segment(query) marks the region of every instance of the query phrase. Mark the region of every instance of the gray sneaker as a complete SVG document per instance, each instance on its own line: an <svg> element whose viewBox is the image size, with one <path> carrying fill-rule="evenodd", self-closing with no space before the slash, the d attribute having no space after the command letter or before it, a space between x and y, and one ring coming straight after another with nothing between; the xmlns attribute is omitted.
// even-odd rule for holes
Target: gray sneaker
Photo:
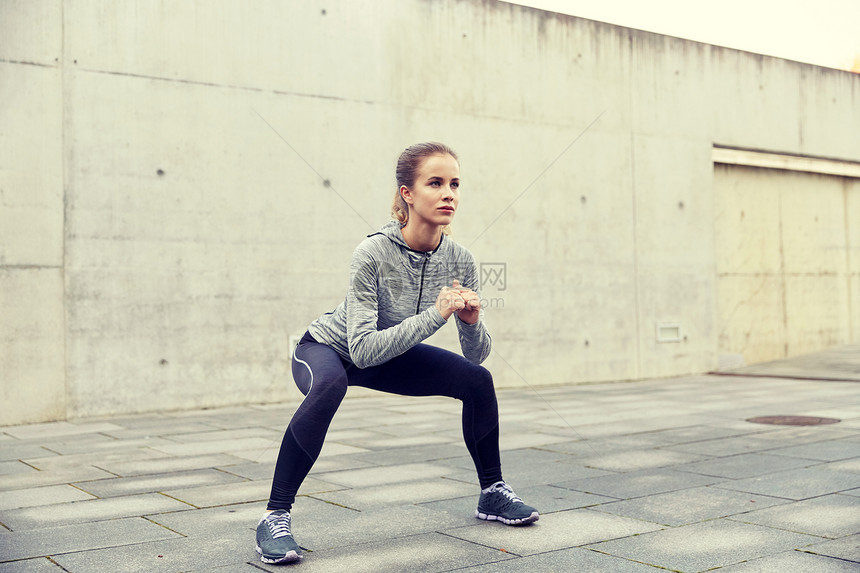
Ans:
<svg viewBox="0 0 860 573"><path fill-rule="evenodd" d="M302 551L295 541L290 531L291 519L290 512L283 510L275 510L262 518L257 527L256 534L256 551L260 554L262 563L275 564L292 562L302 559Z"/></svg>
<svg viewBox="0 0 860 573"><path fill-rule="evenodd" d="M509 525L523 525L533 523L539 519L539 512L534 508L525 504L505 482L498 482L491 487L489 492L481 494L475 516L484 520L497 520Z"/></svg>

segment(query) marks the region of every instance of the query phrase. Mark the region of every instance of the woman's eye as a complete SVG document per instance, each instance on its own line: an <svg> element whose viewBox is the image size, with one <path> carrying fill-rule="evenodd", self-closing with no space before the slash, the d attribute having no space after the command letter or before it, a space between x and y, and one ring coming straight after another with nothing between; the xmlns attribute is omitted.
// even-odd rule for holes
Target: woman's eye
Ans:
<svg viewBox="0 0 860 573"><path fill-rule="evenodd" d="M431 186L438 187L441 183L438 181L432 181L430 184Z"/></svg>
<svg viewBox="0 0 860 573"><path fill-rule="evenodd" d="M451 185L452 188L455 189L459 188L459 183L457 182L452 182Z"/></svg>

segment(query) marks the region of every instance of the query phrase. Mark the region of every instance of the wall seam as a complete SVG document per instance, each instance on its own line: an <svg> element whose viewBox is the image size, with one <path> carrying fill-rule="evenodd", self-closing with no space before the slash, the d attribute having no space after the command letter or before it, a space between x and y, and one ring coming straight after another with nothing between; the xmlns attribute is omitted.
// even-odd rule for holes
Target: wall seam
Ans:
<svg viewBox="0 0 860 573"><path fill-rule="evenodd" d="M632 219L632 237L634 308L635 354L635 378L640 380L642 373L642 355L641 348L642 344L640 290L638 259L638 219L636 173L636 156L635 149L636 141L635 137L633 89L633 75L631 72L629 76L630 85L628 91L628 111L631 119L630 142ZM633 70L635 54L633 35L630 35L628 47L629 51L629 70Z"/></svg>
<svg viewBox="0 0 860 573"><path fill-rule="evenodd" d="M851 252L852 248L851 241L851 220L849 215L850 209L849 195L851 187L851 179L843 178L842 182L843 192L843 207L846 265L845 270L845 276L847 287L848 343L852 344L856 342L854 334L854 303L852 293L852 263Z"/></svg>
<svg viewBox="0 0 860 573"><path fill-rule="evenodd" d="M65 7L65 0L60 3L60 17L61 33L60 60L61 90L60 94L61 112L61 158L63 207L61 264L60 273L62 284L62 313L63 359L62 382L64 391L63 400L63 419L69 419L69 393L68 356L68 307L67 284L67 239L68 217L68 172L67 101L66 97L67 87L67 53Z"/></svg>

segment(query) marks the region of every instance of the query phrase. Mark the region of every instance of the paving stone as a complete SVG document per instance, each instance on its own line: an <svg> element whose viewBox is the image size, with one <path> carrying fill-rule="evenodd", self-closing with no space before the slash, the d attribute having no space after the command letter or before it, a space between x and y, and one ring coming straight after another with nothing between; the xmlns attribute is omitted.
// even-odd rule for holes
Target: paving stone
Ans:
<svg viewBox="0 0 860 573"><path fill-rule="evenodd" d="M76 487L97 497L103 498L135 494L158 492L211 485L244 482L243 478L213 469L204 469L162 474L153 474L142 476L106 479L91 481L75 482Z"/></svg>
<svg viewBox="0 0 860 573"><path fill-rule="evenodd" d="M738 520L745 521L746 513L758 508L787 503L787 500L707 487L701 487L603 504L593 508L600 511L634 518L670 526L677 526L744 513Z"/></svg>
<svg viewBox="0 0 860 573"><path fill-rule="evenodd" d="M416 463L457 458L464 459L468 458L471 464L467 448L461 443L443 443L445 444L426 445L419 448L411 447L399 448L386 448L382 450L372 451L350 455L350 459L365 462L365 467L371 465L375 466L396 465L407 463ZM317 469L317 463L313 468Z"/></svg>
<svg viewBox="0 0 860 573"><path fill-rule="evenodd" d="M252 565L250 562L241 563L237 563L221 566L211 567L205 564L198 564L198 568L190 571L187 573L208 573L212 572L221 573L258 573L262 570L283 571L283 566L272 567L271 569L267 569L267 566L258 561Z"/></svg>
<svg viewBox="0 0 860 573"><path fill-rule="evenodd" d="M219 429L210 425L199 422L192 422L170 418L157 418L134 424L129 424L126 420L120 419L115 422L123 428L102 433L112 438L123 440L139 438L155 437L167 432L178 433L188 433L210 431Z"/></svg>
<svg viewBox="0 0 860 573"><path fill-rule="evenodd" d="M644 437L650 439L652 444L664 446L683 444L687 444L721 438L733 437L752 434L762 430L752 427L745 428L725 427L706 425L689 426L648 432L629 437Z"/></svg>
<svg viewBox="0 0 860 573"><path fill-rule="evenodd" d="M750 453L717 458L696 462L674 466L674 470L732 479L740 479L778 472L784 470L806 467L812 465L816 465L821 462L810 460L793 458L768 454Z"/></svg>
<svg viewBox="0 0 860 573"><path fill-rule="evenodd" d="M542 446L553 443L569 441L572 438L568 436L558 436L545 433L513 432L508 431L500 435L500 441L499 446L501 451L525 448L529 448Z"/></svg>
<svg viewBox="0 0 860 573"><path fill-rule="evenodd" d="M837 461L852 458L860 458L860 442L856 442L852 440L831 440L833 441L821 442L771 450L770 453L776 455L796 457L816 460L829 461Z"/></svg>
<svg viewBox="0 0 860 573"><path fill-rule="evenodd" d="M588 549L574 548L548 552L533 556L519 557L502 562L492 563L456 570L460 573L549 573L574 572L601 573L655 573L659 571L666 571L648 565L612 556L606 555Z"/></svg>
<svg viewBox="0 0 860 573"><path fill-rule="evenodd" d="M318 458L310 472L311 475L357 469L363 469L371 467L375 467L383 464L371 464L356 457L364 454L356 454L352 455L347 455L325 458ZM270 464L273 471L274 469L274 464ZM403 461L411 463L408 459Z"/></svg>
<svg viewBox="0 0 860 573"><path fill-rule="evenodd" d="M807 553L800 551L790 551L771 556L761 558L719 569L719 573L811 573L856 573L860 568L857 563Z"/></svg>
<svg viewBox="0 0 860 573"><path fill-rule="evenodd" d="M524 487L576 479L613 475L613 473L605 470L586 467L582 461L576 458L569 456L557 458L548 458L544 462L540 456L521 456L505 455L511 452L503 452L502 457L502 469L505 480L509 483L518 491ZM474 476L475 471L470 458L467 465ZM516 450L515 452L521 453L525 450ZM547 454L558 456L549 452L543 452Z"/></svg>
<svg viewBox="0 0 860 573"><path fill-rule="evenodd" d="M44 442L44 447L52 453L67 456L83 454L90 456L98 455L103 456L110 452L119 453L162 445L170 445L176 442L157 437L143 437L121 440L100 434L75 437L75 439L61 442ZM26 459L37 459L35 456Z"/></svg>
<svg viewBox="0 0 860 573"><path fill-rule="evenodd" d="M779 448L826 441L831 438L839 438L849 435L841 431L837 433L818 427L790 427L790 428L762 432L748 435L736 436L676 445L666 447L670 450L722 457L747 453L762 452L772 453Z"/></svg>
<svg viewBox="0 0 860 573"><path fill-rule="evenodd" d="M39 528L45 526L47 515L51 524L56 525L101 521L147 514L188 509L188 505L160 494L143 494L138 495L47 505L36 507L0 511L0 521L14 531Z"/></svg>
<svg viewBox="0 0 860 573"><path fill-rule="evenodd" d="M177 456L197 456L211 454L241 452L251 449L265 449L271 447L274 440L267 438L253 437L251 438L244 438L221 440L213 440L201 442L165 445L161 445L154 448L157 451L167 454ZM280 437L276 440L279 444Z"/></svg>
<svg viewBox="0 0 860 573"><path fill-rule="evenodd" d="M135 476L202 469L226 467L246 462L242 459L228 454L212 454L197 456L183 456L179 457L164 455L158 458L138 460L127 460L104 462L99 464L100 467L118 476Z"/></svg>
<svg viewBox="0 0 860 573"><path fill-rule="evenodd" d="M414 536L315 551L306 555L300 566L302 573L326 573L348 571L352 573L404 573L404 564L408 564L409 570L425 573L434 573L452 570L482 563L509 559L513 557L498 550L466 542L444 535L432 533Z"/></svg>
<svg viewBox="0 0 860 573"><path fill-rule="evenodd" d="M80 423L64 422L52 422L8 427L3 429L4 433L19 439L25 440L30 439L37 439L42 440L81 434L107 432L114 430L121 430L122 427L110 422L84 422Z"/></svg>
<svg viewBox="0 0 860 573"><path fill-rule="evenodd" d="M860 457L840 461L838 462L833 462L817 466L819 469L831 471L841 471L855 473L855 474L860 473Z"/></svg>
<svg viewBox="0 0 860 573"><path fill-rule="evenodd" d="M49 505L59 503L94 499L94 496L84 492L70 485L55 485L49 486L0 492L0 510L5 510L29 507Z"/></svg>
<svg viewBox="0 0 860 573"><path fill-rule="evenodd" d="M113 477L113 475L101 469L89 466L69 467L51 471L31 471L20 473L0 475L0 491L23 489L27 488L71 483L75 481Z"/></svg>
<svg viewBox="0 0 860 573"><path fill-rule="evenodd" d="M231 475L251 480L272 480L274 472L274 464L268 464L252 462L247 462L218 468L218 471L224 472Z"/></svg>
<svg viewBox="0 0 860 573"><path fill-rule="evenodd" d="M0 562L38 557L52 556L56 559L61 554L72 552L89 552L95 549L141 543L179 537L176 533L141 518L128 518L94 523L85 523L44 528L30 531L16 531L0 536ZM72 571L98 571L98 569L83 569L72 569Z"/></svg>
<svg viewBox="0 0 860 573"><path fill-rule="evenodd" d="M53 557L57 563L69 571L95 573L172 573L196 569L229 566L239 566L250 561L256 557L253 533L249 531L247 535L232 534L228 536L203 538L199 537L172 539L111 548L65 554Z"/></svg>
<svg viewBox="0 0 860 573"><path fill-rule="evenodd" d="M541 515L548 513L588 507L615 500L609 497L593 495L557 487L540 485L516 489L517 494L528 504L538 509ZM423 507L452 514L473 516L479 496L472 487L472 494L459 498L434 501L420 504Z"/></svg>
<svg viewBox="0 0 860 573"><path fill-rule="evenodd" d="M245 481L228 484L171 490L162 492L166 495L198 508L203 508L236 503L243 503L255 501L259 502L268 500L271 488L271 481L261 480Z"/></svg>
<svg viewBox="0 0 860 573"><path fill-rule="evenodd" d="M739 516L734 516L734 520L777 528L824 537L835 538L846 536L860 531L860 498L842 495L829 495L755 511Z"/></svg>
<svg viewBox="0 0 860 573"><path fill-rule="evenodd" d="M657 469L617 474L613 475L559 482L551 485L579 491L622 499L627 499L709 485L720 482L720 479L706 476L700 476L667 469Z"/></svg>
<svg viewBox="0 0 860 573"><path fill-rule="evenodd" d="M665 467L701 460L703 456L692 454L656 449L648 450L634 450L606 453L586 458L580 462L592 468L614 471L629 471Z"/></svg>
<svg viewBox="0 0 860 573"><path fill-rule="evenodd" d="M200 431L177 433L172 432L159 435L175 443L195 443L211 441L222 441L247 438L253 438L257 437L280 442L284 432L277 432L267 428L255 427L250 428L244 428L224 430L220 429L216 430L211 428L205 431Z"/></svg>
<svg viewBox="0 0 860 573"><path fill-rule="evenodd" d="M63 573L64 571L60 566L53 563L47 558L37 558L11 562L0 563L0 571L7 573Z"/></svg>
<svg viewBox="0 0 860 573"><path fill-rule="evenodd" d="M369 451L368 449L356 446L339 443L336 442L326 441L320 453L320 457L326 457L361 453ZM280 444L280 439L274 448L274 452L278 453ZM273 458L276 459L277 455Z"/></svg>
<svg viewBox="0 0 860 573"><path fill-rule="evenodd" d="M642 562L676 571L702 571L746 561L767 555L805 547L822 540L818 537L743 524L725 520L716 520L649 533L638 536L592 544L587 547L597 551Z"/></svg>
<svg viewBox="0 0 860 573"><path fill-rule="evenodd" d="M33 444L25 444L27 445L3 443L2 447L0 447L0 462L15 461L30 458L36 458L58 454L46 449L39 445Z"/></svg>
<svg viewBox="0 0 860 573"><path fill-rule="evenodd" d="M441 464L419 463L391 466L351 470L327 473L323 476L326 481L348 487L362 487L424 480L444 476L448 468Z"/></svg>
<svg viewBox="0 0 860 573"><path fill-rule="evenodd" d="M853 562L860 563L860 533L835 540L829 541L804 548L804 551L818 555L826 556Z"/></svg>
<svg viewBox="0 0 860 573"><path fill-rule="evenodd" d="M257 524L264 514L266 503L258 502L247 503L226 505L203 509L195 509L145 516L151 521L164 526L187 537L226 537L232 535L243 537L252 536Z"/></svg>
<svg viewBox="0 0 860 573"><path fill-rule="evenodd" d="M719 483L718 487L746 492L798 500L825 495L855 488L858 483L857 476L848 472L831 471L819 469L815 467L784 471L746 479Z"/></svg>
<svg viewBox="0 0 860 573"><path fill-rule="evenodd" d="M429 478L418 484L413 482L389 484L352 489L342 489L338 491L331 491L313 495L318 499L341 505L361 511L377 508L420 503L434 500L461 497L471 494L477 496L479 490L471 485L455 481L438 478Z"/></svg>
<svg viewBox="0 0 860 573"><path fill-rule="evenodd" d="M391 540L439 531L447 528L461 526L464 522L471 523L478 521L471 515L446 515L418 506L397 506L380 508L366 511L346 513L341 512L339 521L334 522L317 519L307 519L306 512L296 515L297 522L296 535L297 542L315 552L346 546L358 547L384 540Z"/></svg>
<svg viewBox="0 0 860 573"><path fill-rule="evenodd" d="M0 462L0 476L14 474L37 472L38 470L22 462L17 460L13 461L8 461Z"/></svg>
<svg viewBox="0 0 860 573"><path fill-rule="evenodd" d="M255 502L266 502L269 498L272 483L270 479L246 481L212 486L165 491L164 494L174 497L199 508L203 508L240 503ZM296 495L307 495L340 490L344 487L333 484L309 476L303 482Z"/></svg>
<svg viewBox="0 0 860 573"><path fill-rule="evenodd" d="M73 454L27 459L23 461L41 471L52 471L71 470L88 466L103 467L113 462L159 458L166 455L158 451L144 447L135 449Z"/></svg>
<svg viewBox="0 0 860 573"><path fill-rule="evenodd" d="M447 535L489 547L500 548L510 553L521 556L532 555L549 551L580 546L602 540L619 538L641 534L661 529L660 525L585 509L580 509L542 515L538 522L524 527L511 527L498 522L479 522L474 526L440 530Z"/></svg>

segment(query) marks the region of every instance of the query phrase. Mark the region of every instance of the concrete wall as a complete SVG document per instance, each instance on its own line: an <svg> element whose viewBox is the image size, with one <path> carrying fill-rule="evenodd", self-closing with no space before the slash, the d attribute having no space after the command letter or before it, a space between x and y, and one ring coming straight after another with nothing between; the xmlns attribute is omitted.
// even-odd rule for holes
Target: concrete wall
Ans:
<svg viewBox="0 0 860 573"><path fill-rule="evenodd" d="M860 76L685 41L487 0L389 0L370 4L338 0L323 2L205 2L21 0L0 3L0 378L3 424L84 416L299 399L289 376L289 338L344 297L350 253L363 236L386 222L393 189L393 166L400 149L416 141L441 139L460 151L464 188L453 238L471 249L480 263L505 263L507 283L486 284L487 318L497 350L486 363L502 387L678 375L716 368L720 346L713 144L860 161ZM679 325L679 342L657 342L657 324ZM454 347L453 327L446 327L431 342Z"/></svg>

